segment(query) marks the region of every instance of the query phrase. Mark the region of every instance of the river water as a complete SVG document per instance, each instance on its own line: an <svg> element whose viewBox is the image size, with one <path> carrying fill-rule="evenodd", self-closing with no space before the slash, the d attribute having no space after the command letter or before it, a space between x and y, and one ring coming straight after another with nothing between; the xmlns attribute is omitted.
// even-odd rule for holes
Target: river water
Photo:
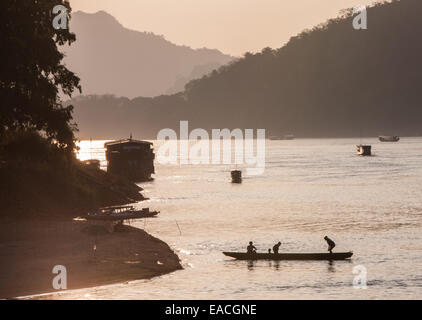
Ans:
<svg viewBox="0 0 422 320"><path fill-rule="evenodd" d="M404 138L398 143L381 143L374 139L363 139L373 146L374 157L360 157L355 155L355 145L360 139L317 139L285 141L266 141L266 168L263 175L246 177L241 185L230 184L230 170L234 166L222 165L156 165L155 181L141 184L150 200L136 205L162 211L158 217L133 224L166 242L176 251L183 263L184 270L151 279L97 288L71 291L52 297L59 299L276 299L422 299L422 138ZM325 234L337 242L336 251L354 251L352 261L254 262L236 261L222 255L221 251L244 251L248 241L253 240L259 251L266 251L281 240L280 252L326 252ZM82 141L79 155L80 159L100 158L104 161L103 141ZM363 266L367 273L367 289L358 289L353 287L354 271L355 266Z"/></svg>

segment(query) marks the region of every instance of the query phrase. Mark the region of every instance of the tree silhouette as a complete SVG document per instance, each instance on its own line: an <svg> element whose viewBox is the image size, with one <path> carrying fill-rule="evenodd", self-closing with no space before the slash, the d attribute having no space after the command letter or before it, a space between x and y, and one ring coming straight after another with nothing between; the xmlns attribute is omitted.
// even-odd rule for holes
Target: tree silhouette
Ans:
<svg viewBox="0 0 422 320"><path fill-rule="evenodd" d="M63 106L60 97L60 93L71 96L75 89L81 90L79 83L79 78L62 64L63 55L57 47L75 41L75 35L70 33L68 29L54 30L52 23L54 17L52 10L57 5L63 5L68 9L67 14L69 20L71 9L68 1L56 0L1 0L0 5L0 41L1 45L0 56L0 134L2 138L8 132L23 130L35 130L40 132L61 149L71 153L74 148L74 133L76 126L72 121L72 105Z"/></svg>

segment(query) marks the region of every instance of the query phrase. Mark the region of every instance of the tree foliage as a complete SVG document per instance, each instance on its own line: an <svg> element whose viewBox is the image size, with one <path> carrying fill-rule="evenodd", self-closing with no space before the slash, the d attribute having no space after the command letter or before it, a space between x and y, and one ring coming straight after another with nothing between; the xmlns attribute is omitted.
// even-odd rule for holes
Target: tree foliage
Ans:
<svg viewBox="0 0 422 320"><path fill-rule="evenodd" d="M77 89L81 91L78 77L64 66L62 62L64 56L57 47L75 42L75 35L70 33L69 29L55 30L52 23L54 17L52 10L57 5L62 5L68 8L67 14L69 21L71 9L68 1L58 0L1 0L0 5L0 39L1 43L0 58L0 133L3 137L8 131L35 130L40 132L61 149L71 153L74 148L74 133L76 126L72 121L72 105L63 106L60 97L61 92L69 97Z"/></svg>

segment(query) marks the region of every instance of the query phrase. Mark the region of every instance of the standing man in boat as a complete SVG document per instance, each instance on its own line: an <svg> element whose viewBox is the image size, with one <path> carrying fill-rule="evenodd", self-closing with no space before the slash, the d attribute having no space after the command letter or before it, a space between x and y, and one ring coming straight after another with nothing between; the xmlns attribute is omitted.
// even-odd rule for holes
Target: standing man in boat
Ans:
<svg viewBox="0 0 422 320"><path fill-rule="evenodd" d="M280 245L281 245L281 242L279 242L273 246L273 252L274 254L278 254Z"/></svg>
<svg viewBox="0 0 422 320"><path fill-rule="evenodd" d="M329 238L327 237L329 236L325 236L324 238L328 244L328 250L331 254L332 252L332 251L336 245L334 241Z"/></svg>
<svg viewBox="0 0 422 320"><path fill-rule="evenodd" d="M252 241L250 241L248 246L247 248L247 252L248 254L252 254L256 253L256 249L257 250L255 246L254 246Z"/></svg>

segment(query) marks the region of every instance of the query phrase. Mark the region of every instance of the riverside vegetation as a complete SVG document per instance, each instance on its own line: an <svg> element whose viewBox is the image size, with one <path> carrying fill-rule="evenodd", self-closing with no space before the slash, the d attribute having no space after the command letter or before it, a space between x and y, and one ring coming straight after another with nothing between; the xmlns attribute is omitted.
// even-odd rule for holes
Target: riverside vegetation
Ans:
<svg viewBox="0 0 422 320"><path fill-rule="evenodd" d="M68 1L48 0L39 1L33 0L24 1L4 0L0 2L0 39L3 47L0 53L0 152L0 261L0 299L54 291L52 284L54 266L61 265L67 268L68 289L82 288L151 277L176 270L181 268L177 255L163 242L136 228L126 227L121 233L111 233L105 228L93 230L88 223L71 219L101 206L127 203L144 199L138 186L124 178L112 175L97 168L80 162L75 158L76 144L75 133L77 129L72 117L73 106L61 104L60 93L70 96L76 91L81 91L80 79L62 63L63 55L57 47L76 41L75 36L68 30L55 30L52 26L53 15L51 9L58 4L66 5L70 19L71 8Z"/></svg>

